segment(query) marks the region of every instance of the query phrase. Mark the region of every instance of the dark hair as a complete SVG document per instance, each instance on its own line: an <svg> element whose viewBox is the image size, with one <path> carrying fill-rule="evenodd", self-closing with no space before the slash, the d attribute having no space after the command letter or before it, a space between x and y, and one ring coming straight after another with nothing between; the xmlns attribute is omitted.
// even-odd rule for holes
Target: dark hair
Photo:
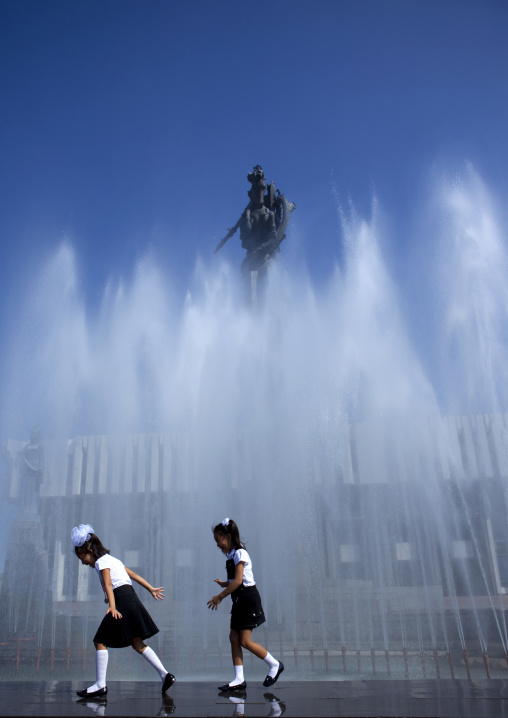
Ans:
<svg viewBox="0 0 508 718"><path fill-rule="evenodd" d="M217 533L226 536L230 536L232 542L232 546L236 549L245 548L245 544L241 541L238 527L236 523L231 519L229 519L226 527L222 522L216 525L213 529L214 536Z"/></svg>
<svg viewBox="0 0 508 718"><path fill-rule="evenodd" d="M94 556L96 560L107 554L111 552L104 547L98 536L91 532L90 538L86 541L80 546L75 546L75 552L78 557L82 553L90 552Z"/></svg>

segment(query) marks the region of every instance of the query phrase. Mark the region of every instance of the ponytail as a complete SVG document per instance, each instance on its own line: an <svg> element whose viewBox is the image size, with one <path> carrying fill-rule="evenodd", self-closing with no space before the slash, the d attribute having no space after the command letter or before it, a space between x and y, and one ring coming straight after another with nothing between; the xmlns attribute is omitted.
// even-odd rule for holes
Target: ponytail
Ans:
<svg viewBox="0 0 508 718"><path fill-rule="evenodd" d="M245 549L245 544L241 541L238 527L234 520L227 518L213 528L213 535L218 534L230 537L234 549Z"/></svg>

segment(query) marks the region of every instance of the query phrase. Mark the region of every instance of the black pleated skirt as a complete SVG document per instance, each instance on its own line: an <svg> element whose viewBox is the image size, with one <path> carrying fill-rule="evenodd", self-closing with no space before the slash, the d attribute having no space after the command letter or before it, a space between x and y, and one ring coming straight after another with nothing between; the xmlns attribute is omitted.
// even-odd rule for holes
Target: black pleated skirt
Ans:
<svg viewBox="0 0 508 718"><path fill-rule="evenodd" d="M242 585L232 595L232 604L230 628L235 630L254 629L266 621L261 601L261 598L256 585L247 587Z"/></svg>
<svg viewBox="0 0 508 718"><path fill-rule="evenodd" d="M111 648L120 648L130 646L134 638L138 637L142 639L149 638L160 631L141 602L131 585L122 585L114 590L116 608L122 615L122 619L115 619L109 613L104 617L93 639L94 643L100 643Z"/></svg>

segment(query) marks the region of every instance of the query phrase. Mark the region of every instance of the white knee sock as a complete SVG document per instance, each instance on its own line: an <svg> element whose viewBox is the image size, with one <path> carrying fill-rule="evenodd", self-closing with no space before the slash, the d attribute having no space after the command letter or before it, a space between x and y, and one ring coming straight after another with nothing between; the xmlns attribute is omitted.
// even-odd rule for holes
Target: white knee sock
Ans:
<svg viewBox="0 0 508 718"><path fill-rule="evenodd" d="M235 676L234 680L229 683L229 686L232 687L236 685L238 685L244 682L244 680L243 665L234 665L234 668Z"/></svg>
<svg viewBox="0 0 508 718"><path fill-rule="evenodd" d="M90 686L87 690L88 693L96 691L106 686L106 676L108 661L108 650L96 650L96 683L92 686Z"/></svg>
<svg viewBox="0 0 508 718"><path fill-rule="evenodd" d="M163 681L168 672L167 672L162 663L155 652L150 647L146 647L141 654L158 673Z"/></svg>
<svg viewBox="0 0 508 718"><path fill-rule="evenodd" d="M267 654L263 660L269 667L268 675L273 678L277 673L279 666L279 661L273 658L270 653L267 652Z"/></svg>

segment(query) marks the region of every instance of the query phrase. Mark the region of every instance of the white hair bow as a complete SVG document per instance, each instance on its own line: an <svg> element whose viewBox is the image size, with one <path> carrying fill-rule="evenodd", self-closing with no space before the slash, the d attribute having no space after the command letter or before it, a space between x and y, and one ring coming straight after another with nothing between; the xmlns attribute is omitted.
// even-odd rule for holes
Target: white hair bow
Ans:
<svg viewBox="0 0 508 718"><path fill-rule="evenodd" d="M92 526L88 524L80 524L79 527L74 527L71 532L71 536L73 544L76 548L82 546L85 542L89 540L92 533L94 533L94 530Z"/></svg>
<svg viewBox="0 0 508 718"><path fill-rule="evenodd" d="M229 518L225 518L222 522L222 525L225 527L227 527L229 523L230 519Z"/></svg>

